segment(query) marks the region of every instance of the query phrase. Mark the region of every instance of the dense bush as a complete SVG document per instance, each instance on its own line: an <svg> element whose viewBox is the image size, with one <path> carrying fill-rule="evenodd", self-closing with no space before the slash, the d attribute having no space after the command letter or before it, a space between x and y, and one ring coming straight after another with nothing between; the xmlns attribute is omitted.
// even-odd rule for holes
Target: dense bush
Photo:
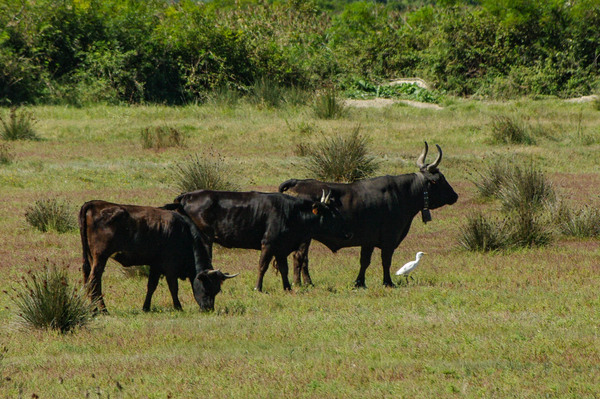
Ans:
<svg viewBox="0 0 600 399"><path fill-rule="evenodd" d="M46 329L56 330L62 333L70 332L77 328L85 325L93 318L93 309L95 304L91 304L84 294L70 284L65 269L60 269L55 266L44 266L41 270L28 273L22 280L21 287L17 289L13 300L17 308L17 318L22 325L29 328Z"/></svg>
<svg viewBox="0 0 600 399"><path fill-rule="evenodd" d="M324 180L339 182L351 182L368 177L376 171L379 167L379 163L373 155L369 154L368 143L367 138L359 134L359 126L348 136L338 135L330 138L326 138L321 142L313 146L304 147L303 150L306 158L305 167L313 177Z"/></svg>
<svg viewBox="0 0 600 399"><path fill-rule="evenodd" d="M492 221L480 214L476 214L468 217L466 223L460 228L459 244L466 249L472 251L483 251L481 252L491 251L503 248L503 234L504 224L501 222Z"/></svg>
<svg viewBox="0 0 600 399"><path fill-rule="evenodd" d="M500 98L533 94L567 96L589 94L598 88L600 73L597 50L600 46L600 5L592 0L542 2L538 4L518 0L486 1L390 1L386 2L327 0L247 1L214 0L205 2L156 0L138 3L119 0L60 1L41 0L33 2L3 2L0 15L0 103L6 105L22 103L59 102L83 105L92 102L145 102L178 103L205 101L213 90L226 87L245 93L263 77L283 87L320 88L329 83L340 84L350 76L376 83L390 78L419 76L434 84L436 89L453 94L486 96Z"/></svg>
<svg viewBox="0 0 600 399"><path fill-rule="evenodd" d="M32 226L41 232L45 232L53 230L59 233L64 233L76 229L77 225L75 214L68 203L52 198L38 200L26 210L25 217L27 222Z"/></svg>
<svg viewBox="0 0 600 399"><path fill-rule="evenodd" d="M494 222L480 214L470 217L462 228L459 243L466 249L476 251L487 251L500 249L529 247L546 245L551 242L553 233L549 215L555 203L556 196L552 183L545 177L544 173L532 164L525 166L498 157L487 162L479 176L479 180L474 182L479 192L482 197L498 199L501 204L500 210L503 216L502 222Z"/></svg>
<svg viewBox="0 0 600 399"><path fill-rule="evenodd" d="M560 232L561 233L567 236L582 237L595 237L600 236L600 210L591 206L587 206L580 209L570 209L564 202L560 202L558 206L555 207L553 216Z"/></svg>
<svg viewBox="0 0 600 399"><path fill-rule="evenodd" d="M233 190L237 189L237 185L231 180L231 170L222 157L211 154L204 154L202 155L196 154L191 156L186 160L173 166L173 171L175 176L174 183L176 189L180 192L189 192L202 189L215 190Z"/></svg>
<svg viewBox="0 0 600 399"><path fill-rule="evenodd" d="M39 139L33 127L36 121L31 112L25 109L21 109L16 107L12 107L9 112L9 115L4 117L0 116L0 137L5 140L35 140Z"/></svg>
<svg viewBox="0 0 600 399"><path fill-rule="evenodd" d="M535 140L526 123L519 119L503 115L499 115L494 117L493 116L491 127L493 141L497 143L510 144L535 144Z"/></svg>
<svg viewBox="0 0 600 399"><path fill-rule="evenodd" d="M327 88L316 96L312 105L313 110L316 117L322 119L334 119L341 118L346 113L347 109L342 99L333 88Z"/></svg>

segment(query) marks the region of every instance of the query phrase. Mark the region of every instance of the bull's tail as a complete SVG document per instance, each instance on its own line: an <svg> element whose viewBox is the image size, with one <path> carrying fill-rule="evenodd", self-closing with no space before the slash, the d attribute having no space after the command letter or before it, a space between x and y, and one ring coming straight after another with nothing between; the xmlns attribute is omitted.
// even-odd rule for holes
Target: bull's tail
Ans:
<svg viewBox="0 0 600 399"><path fill-rule="evenodd" d="M279 192L282 193L297 185L298 180L296 179L290 179L286 181L282 183L281 183L278 189Z"/></svg>
<svg viewBox="0 0 600 399"><path fill-rule="evenodd" d="M88 283L89 276L91 272L91 266L90 262L91 254L88 241L87 234L87 218L86 216L87 212L92 206L91 202L86 202L81 208L78 217L79 226L82 245L83 259L82 269L84 281L84 285Z"/></svg>

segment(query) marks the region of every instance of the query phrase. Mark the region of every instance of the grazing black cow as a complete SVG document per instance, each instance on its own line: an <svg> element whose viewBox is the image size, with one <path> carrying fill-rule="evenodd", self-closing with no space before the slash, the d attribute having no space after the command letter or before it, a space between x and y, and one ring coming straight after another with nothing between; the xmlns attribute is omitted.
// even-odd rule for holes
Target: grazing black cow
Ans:
<svg viewBox="0 0 600 399"><path fill-rule="evenodd" d="M348 237L345 227L345 223L337 211L328 204L328 196L322 191L320 200L305 200L278 193L236 192L201 190L180 195L174 200L195 223L202 233L209 237L210 245L215 242L225 247L229 247L261 250L256 290L262 291L263 278L271 260L275 257L285 290L292 289L288 280L288 271L287 256L298 248L301 243L321 234L342 240Z"/></svg>
<svg viewBox="0 0 600 399"><path fill-rule="evenodd" d="M333 203L338 206L353 236L351 240L341 240L337 237L318 235L314 237L334 251L344 247L361 246L360 263L360 270L354 285L358 287L365 287L365 273L370 263L374 247L380 247L383 271L383 285L393 286L389 270L394 252L409 231L413 219L421 210L424 223L431 220L429 210L453 204L457 201L458 196L438 168L442 158L442 149L438 146L439 155L432 164L424 164L429 147L425 141L425 147L417 162L420 172L395 176L384 176L363 180L348 184L323 182L311 179L302 180L292 179L280 184L279 192L288 192L297 194L300 198L315 199L322 190L330 190ZM312 284L308 268L308 253L310 241L306 241L294 255L294 272L295 284L302 284L301 273L305 284Z"/></svg>
<svg viewBox="0 0 600 399"><path fill-rule="evenodd" d="M191 220L184 215L170 210L145 206L125 205L96 200L87 202L81 208L79 214L79 222L83 251L83 275L88 294L92 300L97 300L100 310L107 311L102 296L102 284L101 280L107 260L111 257L124 266L150 265L150 272L147 288L147 294L143 306L144 311L150 310L152 296L158 284L160 276L165 274L175 309L181 310L181 304L178 298L178 278L190 280L195 299L203 311L214 310L214 300L224 280L233 276L212 269L210 257L203 239Z"/></svg>

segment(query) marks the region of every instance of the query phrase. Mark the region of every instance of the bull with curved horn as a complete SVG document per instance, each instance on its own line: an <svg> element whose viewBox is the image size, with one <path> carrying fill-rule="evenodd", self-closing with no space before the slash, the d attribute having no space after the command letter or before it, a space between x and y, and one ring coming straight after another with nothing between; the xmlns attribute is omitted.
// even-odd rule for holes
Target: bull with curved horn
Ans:
<svg viewBox="0 0 600 399"><path fill-rule="evenodd" d="M352 234L352 239L342 240L334 237L318 236L314 237L336 252L339 248L361 246L360 263L360 270L355 282L356 287L365 287L365 273L370 263L374 248L380 248L383 272L383 285L393 286L389 270L393 253L408 233L413 219L418 213L422 213L423 222L431 221L431 210L447 205L454 204L459 197L438 169L442 159L442 149L437 143L438 155L431 165L425 162L429 147L425 141L425 146L417 161L419 172L394 176L382 176L358 181L348 184L323 182L312 179L299 180L291 179L282 183L279 188L280 192L294 193L301 197L315 200L323 196L324 190L331 190L327 200L339 208ZM312 284L308 269L308 252L310 241L307 241L294 255L294 279L296 284L302 284L301 274L305 283Z"/></svg>

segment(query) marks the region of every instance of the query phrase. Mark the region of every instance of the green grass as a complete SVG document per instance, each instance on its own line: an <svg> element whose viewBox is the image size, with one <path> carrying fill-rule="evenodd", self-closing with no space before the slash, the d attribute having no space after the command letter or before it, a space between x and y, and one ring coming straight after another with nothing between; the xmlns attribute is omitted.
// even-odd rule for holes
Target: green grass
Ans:
<svg viewBox="0 0 600 399"><path fill-rule="evenodd" d="M501 397L592 397L600 395L599 349L597 335L599 318L600 252L596 238L560 238L549 246L501 253L470 253L459 248L460 226L476 211L487 212L493 205L480 199L471 178L495 154L535 163L575 209L599 205L600 171L596 169L599 141L578 145L577 134L599 134L600 114L588 105L549 100L489 104L455 99L439 111L394 106L381 109L350 109L342 119L324 120L315 118L310 107L263 108L242 103L230 107L200 106L178 107L32 107L41 141L11 141L14 160L0 168L0 267L3 277L0 290L10 291L27 271L45 260L68 265L69 280L81 283L81 245L78 233L37 232L24 222L25 209L41 197L59 197L77 206L90 199L159 206L175 198L173 165L212 146L233 167L242 189L274 190L283 179L307 177L294 153L296 143L312 144L359 124L382 163L378 174L412 173L424 139L441 145L445 155L440 168L461 197L456 205L432 211L433 221L425 226L417 219L393 258L392 273L421 249L428 253L410 283L394 289L383 289L379 249L374 254L364 291L351 288L358 271L358 248L348 248L333 254L318 243L311 248L311 274L316 287L294 287L291 293L282 292L280 276L270 269L265 278L264 295L254 292L259 252L215 247L215 268L241 275L224 283L213 314L200 314L187 282L179 283L184 312L173 312L166 283L162 279L153 299L154 310L146 315L141 311L147 280L126 278L116 263L109 260L102 284L109 315L96 317L88 327L67 335L18 329L9 295L0 295L0 348L7 348L0 365L0 397L136 397L296 398ZM536 122L552 133L552 138L539 136L531 146L489 144L489 116L516 112L526 119L535 114ZM186 134L186 147L170 147L158 152L141 149L139 136L141 129L155 125L170 125ZM309 131L288 126L314 126Z"/></svg>

